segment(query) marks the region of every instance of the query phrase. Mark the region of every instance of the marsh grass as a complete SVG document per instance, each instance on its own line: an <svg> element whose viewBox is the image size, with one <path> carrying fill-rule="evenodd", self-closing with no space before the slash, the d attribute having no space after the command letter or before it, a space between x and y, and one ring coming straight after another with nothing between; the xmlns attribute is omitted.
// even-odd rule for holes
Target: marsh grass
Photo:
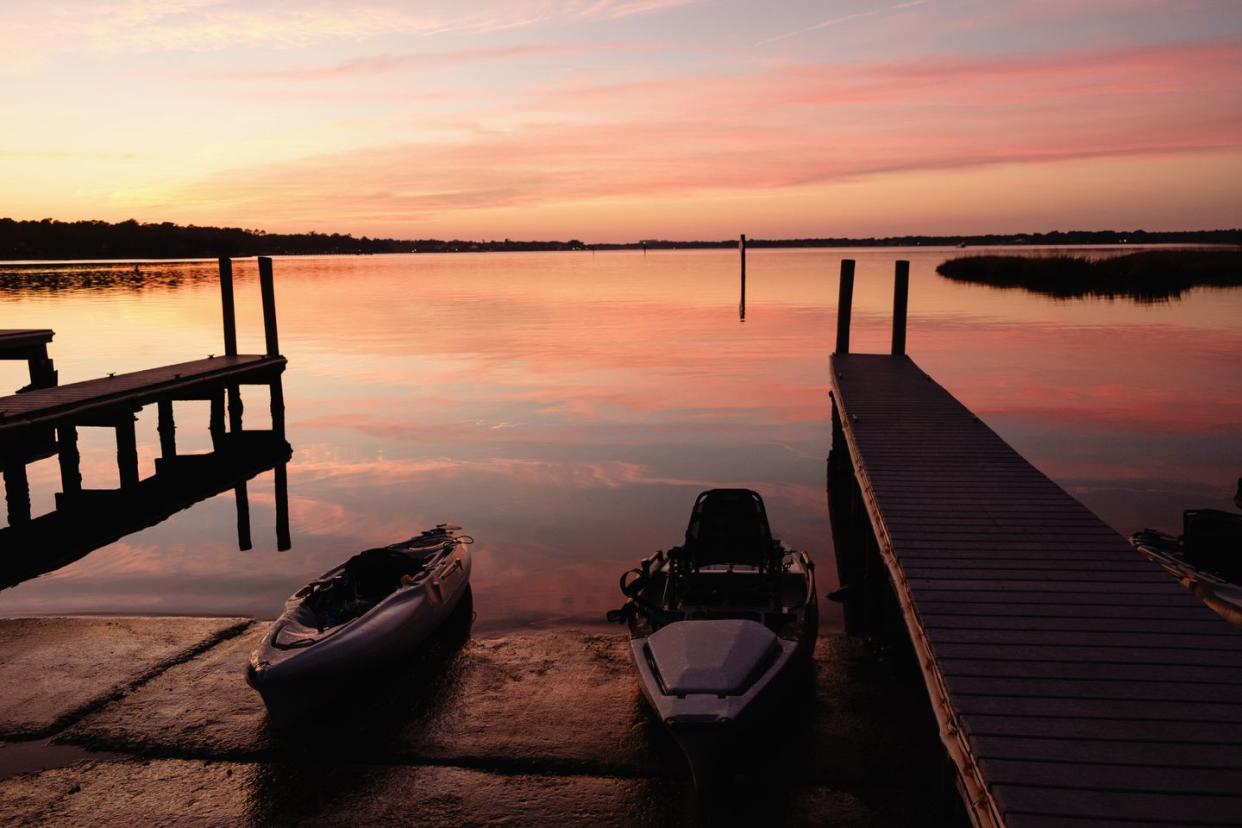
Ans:
<svg viewBox="0 0 1242 828"><path fill-rule="evenodd" d="M1062 255L1042 257L1002 255L967 256L948 260L937 267L937 273L951 280L1003 288L1020 288L1035 293L1066 299L1088 297L1126 298L1141 302L1157 302L1180 298L1184 292L1197 287L1242 287L1242 250L1182 250L1147 251L1100 259Z"/></svg>

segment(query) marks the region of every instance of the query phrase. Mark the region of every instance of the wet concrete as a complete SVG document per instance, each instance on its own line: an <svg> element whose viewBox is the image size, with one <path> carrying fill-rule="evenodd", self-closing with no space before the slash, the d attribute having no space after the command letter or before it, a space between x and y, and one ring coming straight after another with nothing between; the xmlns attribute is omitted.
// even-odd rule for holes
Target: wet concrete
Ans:
<svg viewBox="0 0 1242 828"><path fill-rule="evenodd" d="M166 619L152 618L0 618L0 739L34 738L51 732L171 664L191 656L251 623L243 619L197 618Z"/></svg>
<svg viewBox="0 0 1242 828"><path fill-rule="evenodd" d="M148 677L120 697L82 714L57 735L57 742L134 757L120 762L91 762L17 776L0 783L0 822L116 822L163 814L188 823L320 824L391 819L429 825L687 825L702 821L682 758L664 728L648 714L631 668L624 636L555 629L469 639L467 629L416 656L409 666L293 732L271 728L259 697L245 683L241 670L266 625L258 625ZM780 727L762 738L725 798L729 805L710 821L800 825L898 825L950 819L951 794L940 785L940 756L920 688L884 650L862 641L825 636L817 646L814 667L792 691Z"/></svg>

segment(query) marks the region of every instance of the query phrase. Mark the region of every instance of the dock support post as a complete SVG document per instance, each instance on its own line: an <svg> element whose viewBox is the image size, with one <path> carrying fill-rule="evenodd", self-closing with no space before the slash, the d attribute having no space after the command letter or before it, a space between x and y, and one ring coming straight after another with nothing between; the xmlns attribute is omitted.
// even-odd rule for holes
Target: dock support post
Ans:
<svg viewBox="0 0 1242 828"><path fill-rule="evenodd" d="M259 257L258 261L266 343L266 353L270 356L276 356L280 354L278 338L272 263L271 257Z"/></svg>
<svg viewBox="0 0 1242 828"><path fill-rule="evenodd" d="M219 257L219 264L225 356L237 356L237 341L233 281L232 260L226 257Z"/></svg>
<svg viewBox="0 0 1242 828"><path fill-rule="evenodd" d="M209 429L214 450L219 450L223 447L225 432L224 391L221 389L213 392L210 398L210 420Z"/></svg>
<svg viewBox="0 0 1242 828"><path fill-rule="evenodd" d="M275 466L274 473L274 484L275 504L277 547L278 551L288 551L291 547L289 518L287 464L282 461Z"/></svg>
<svg viewBox="0 0 1242 828"><path fill-rule="evenodd" d="M78 439L77 428L71 425L62 425L57 427L57 439L58 461L60 469L62 492L67 496L77 495L81 492L82 484L80 469L80 456L77 445Z"/></svg>
<svg viewBox="0 0 1242 828"><path fill-rule="evenodd" d="M248 551L253 548L251 534L250 511L248 497L247 483L244 479L234 488L237 516L238 547L242 551Z"/></svg>
<svg viewBox="0 0 1242 828"><path fill-rule="evenodd" d="M892 355L901 356L905 354L909 279L909 260L896 260L895 279L892 342Z"/></svg>
<svg viewBox="0 0 1242 828"><path fill-rule="evenodd" d="M176 457L176 451L175 426L173 404L172 399L162 399L157 402L158 412L158 431L162 458L168 461Z"/></svg>
<svg viewBox="0 0 1242 828"><path fill-rule="evenodd" d="M740 259L740 293L739 318L744 320L746 313L746 253L747 251L745 234L741 234L739 243Z"/></svg>
<svg viewBox="0 0 1242 828"><path fill-rule="evenodd" d="M283 396L282 380L278 377L269 384L270 398L270 413L273 433L280 440L286 440L285 417L285 408Z"/></svg>
<svg viewBox="0 0 1242 828"><path fill-rule="evenodd" d="M139 473L135 426L135 418L132 414L123 416L117 423L115 427L117 446L117 460L120 483L122 489L128 489L138 485L139 481Z"/></svg>
<svg viewBox="0 0 1242 828"><path fill-rule="evenodd" d="M30 382L27 389L37 389L55 387L58 382L58 376L52 360L47 356L47 349L45 345L27 359Z"/></svg>
<svg viewBox="0 0 1242 828"><path fill-rule="evenodd" d="M851 259L841 260L838 306L836 353L841 354L849 354L850 327L855 265L855 261Z"/></svg>
<svg viewBox="0 0 1242 828"><path fill-rule="evenodd" d="M30 492L26 464L18 457L5 463L3 469L8 522L11 527L30 522L31 518Z"/></svg>
<svg viewBox="0 0 1242 828"><path fill-rule="evenodd" d="M222 256L219 261L225 357L236 356L238 351L237 342L233 280L233 272L231 259ZM237 432L242 430L242 413L243 409L239 386L232 385L227 388L229 427L230 432Z"/></svg>

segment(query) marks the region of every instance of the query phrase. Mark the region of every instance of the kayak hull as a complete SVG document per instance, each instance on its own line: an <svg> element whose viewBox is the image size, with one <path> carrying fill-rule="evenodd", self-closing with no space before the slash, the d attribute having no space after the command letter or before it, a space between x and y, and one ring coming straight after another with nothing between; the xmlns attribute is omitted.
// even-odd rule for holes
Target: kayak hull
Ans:
<svg viewBox="0 0 1242 828"><path fill-rule="evenodd" d="M298 621L304 617L305 588L286 601L285 611L270 627L259 647L251 655L246 670L247 682L259 693L275 722L296 720L350 686L357 686L359 678L393 665L435 635L458 607L468 589L472 560L466 543L451 543L442 559L436 561L434 568L412 583L402 585L362 615L323 632L304 646L280 645L290 628L306 629Z"/></svg>

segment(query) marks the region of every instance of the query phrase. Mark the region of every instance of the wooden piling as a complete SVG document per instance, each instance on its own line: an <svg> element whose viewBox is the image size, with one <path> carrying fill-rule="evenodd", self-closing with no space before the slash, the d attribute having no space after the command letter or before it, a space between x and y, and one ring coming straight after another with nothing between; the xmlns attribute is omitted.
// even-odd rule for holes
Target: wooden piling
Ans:
<svg viewBox="0 0 1242 828"><path fill-rule="evenodd" d="M849 354L850 327L855 266L855 261L851 259L842 259L840 269L840 276L838 306L836 353L841 354Z"/></svg>
<svg viewBox="0 0 1242 828"><path fill-rule="evenodd" d="M176 448L174 412L172 399L161 399L157 401L158 413L158 429L161 451L161 457L168 460L175 458L176 454Z"/></svg>
<svg viewBox="0 0 1242 828"><path fill-rule="evenodd" d="M210 420L209 429L212 440L213 449L218 450L223 447L225 432L225 403L223 390L216 390L210 394Z"/></svg>
<svg viewBox="0 0 1242 828"><path fill-rule="evenodd" d="M65 495L75 495L81 492L82 486L82 480L80 470L80 456L77 445L78 439L77 428L71 425L62 425L57 428L57 443L58 461L60 470L62 491Z"/></svg>
<svg viewBox="0 0 1242 828"><path fill-rule="evenodd" d="M285 551L291 548L289 517L287 466L286 462L281 462L274 468L274 483L277 547L278 551Z"/></svg>
<svg viewBox="0 0 1242 828"><path fill-rule="evenodd" d="M251 526L247 484L243 479L234 489L237 518L238 545L240 551L248 551L252 549Z"/></svg>
<svg viewBox="0 0 1242 828"><path fill-rule="evenodd" d="M895 270L894 305L893 313L892 346L891 352L895 356L905 355L909 277L909 260L897 260Z"/></svg>
<svg viewBox="0 0 1242 828"><path fill-rule="evenodd" d="M3 464L3 472L8 522L11 527L30 522L31 514L30 492L26 465L23 459L17 458Z"/></svg>
<svg viewBox="0 0 1242 828"><path fill-rule="evenodd" d="M272 261L270 257L259 257L258 261L266 343L266 353L270 356L276 356L280 354L278 339L277 324Z"/></svg>
<svg viewBox="0 0 1242 828"><path fill-rule="evenodd" d="M739 315L740 319L745 319L746 309L746 238L745 234L741 234L739 243L740 259L740 294Z"/></svg>
<svg viewBox="0 0 1242 828"><path fill-rule="evenodd" d="M117 463L121 488L128 489L137 486L139 482L139 473L135 426L135 418L132 414L123 417L117 422L115 428L117 447Z"/></svg>
<svg viewBox="0 0 1242 828"><path fill-rule="evenodd" d="M232 261L226 257L219 257L219 267L222 309L225 356L234 356L238 354L235 312Z"/></svg>

